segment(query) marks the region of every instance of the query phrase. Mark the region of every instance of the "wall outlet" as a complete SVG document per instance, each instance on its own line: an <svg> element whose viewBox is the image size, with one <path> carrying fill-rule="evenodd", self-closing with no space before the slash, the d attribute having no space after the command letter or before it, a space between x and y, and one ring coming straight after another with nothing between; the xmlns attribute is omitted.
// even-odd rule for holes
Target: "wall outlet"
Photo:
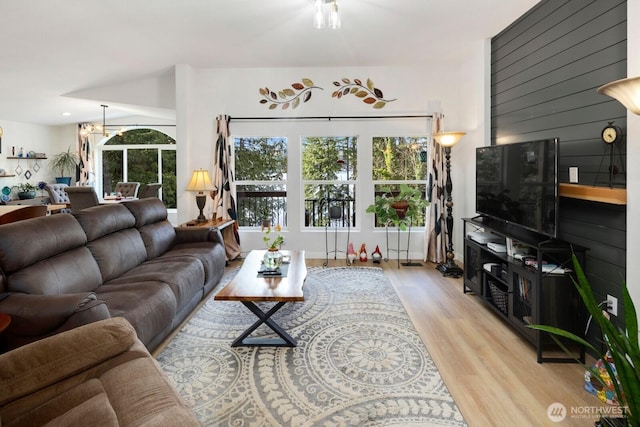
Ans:
<svg viewBox="0 0 640 427"><path fill-rule="evenodd" d="M615 296L607 295L607 312L615 316L619 315L618 314L618 300Z"/></svg>
<svg viewBox="0 0 640 427"><path fill-rule="evenodd" d="M572 183L578 183L578 167L569 167L569 182Z"/></svg>

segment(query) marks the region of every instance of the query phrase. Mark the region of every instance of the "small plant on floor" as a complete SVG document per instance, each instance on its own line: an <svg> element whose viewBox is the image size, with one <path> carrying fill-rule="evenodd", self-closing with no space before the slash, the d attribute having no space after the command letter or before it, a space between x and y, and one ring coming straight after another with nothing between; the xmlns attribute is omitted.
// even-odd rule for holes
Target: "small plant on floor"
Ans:
<svg viewBox="0 0 640 427"><path fill-rule="evenodd" d="M587 309L595 322L600 326L602 333L606 350L605 354L601 355L601 359L613 386L617 402L621 407L625 417L621 419L602 419L603 425L617 425L640 426L640 362L639 333L636 310L625 282L623 289L624 323L618 327L602 311L594 296L590 285L581 267L577 258L574 253L573 264L578 279L573 281ZM584 339L569 332L558 328L542 325L530 325L531 328L543 331L578 342L595 354L601 354L598 350ZM602 377L599 371L593 367L589 367L592 376L597 379L603 387L608 388L606 378ZM558 339L553 337L566 352L570 352ZM620 420L623 424L615 421Z"/></svg>

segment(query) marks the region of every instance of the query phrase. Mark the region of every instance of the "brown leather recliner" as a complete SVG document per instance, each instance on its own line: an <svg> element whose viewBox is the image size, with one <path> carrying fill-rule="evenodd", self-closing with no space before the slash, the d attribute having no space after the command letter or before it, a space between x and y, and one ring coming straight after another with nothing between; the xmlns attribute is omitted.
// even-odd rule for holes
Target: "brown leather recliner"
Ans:
<svg viewBox="0 0 640 427"><path fill-rule="evenodd" d="M134 328L124 319L116 317L82 326L32 343L0 355L0 424L5 427L52 425L116 426L200 426L199 422L174 389L157 363L137 338Z"/></svg>

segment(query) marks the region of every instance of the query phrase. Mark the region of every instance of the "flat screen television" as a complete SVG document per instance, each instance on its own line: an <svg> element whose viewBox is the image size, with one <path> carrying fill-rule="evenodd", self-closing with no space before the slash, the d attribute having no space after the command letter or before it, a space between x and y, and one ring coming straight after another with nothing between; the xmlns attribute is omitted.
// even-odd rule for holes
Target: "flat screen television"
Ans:
<svg viewBox="0 0 640 427"><path fill-rule="evenodd" d="M558 166L559 140L555 138L525 142L476 148L476 210L478 214L519 226L550 237L557 237L558 225Z"/></svg>

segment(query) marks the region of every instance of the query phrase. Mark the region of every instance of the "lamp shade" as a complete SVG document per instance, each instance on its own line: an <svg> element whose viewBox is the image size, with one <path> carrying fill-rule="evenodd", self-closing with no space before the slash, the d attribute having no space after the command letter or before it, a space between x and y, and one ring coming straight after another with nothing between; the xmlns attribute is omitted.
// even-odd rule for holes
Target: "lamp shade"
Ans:
<svg viewBox="0 0 640 427"><path fill-rule="evenodd" d="M186 189L188 191L197 191L199 192L210 191L214 189L213 185L211 181L207 170L199 169L194 171L190 181Z"/></svg>
<svg viewBox="0 0 640 427"><path fill-rule="evenodd" d="M452 147L467 133L463 132L440 132L433 135L433 136L440 145L446 147Z"/></svg>
<svg viewBox="0 0 640 427"><path fill-rule="evenodd" d="M606 84L598 88L597 92L601 94L607 95L617 100L625 106L629 110L636 114L640 115L640 77L635 77L631 78L627 78L614 81Z"/></svg>

